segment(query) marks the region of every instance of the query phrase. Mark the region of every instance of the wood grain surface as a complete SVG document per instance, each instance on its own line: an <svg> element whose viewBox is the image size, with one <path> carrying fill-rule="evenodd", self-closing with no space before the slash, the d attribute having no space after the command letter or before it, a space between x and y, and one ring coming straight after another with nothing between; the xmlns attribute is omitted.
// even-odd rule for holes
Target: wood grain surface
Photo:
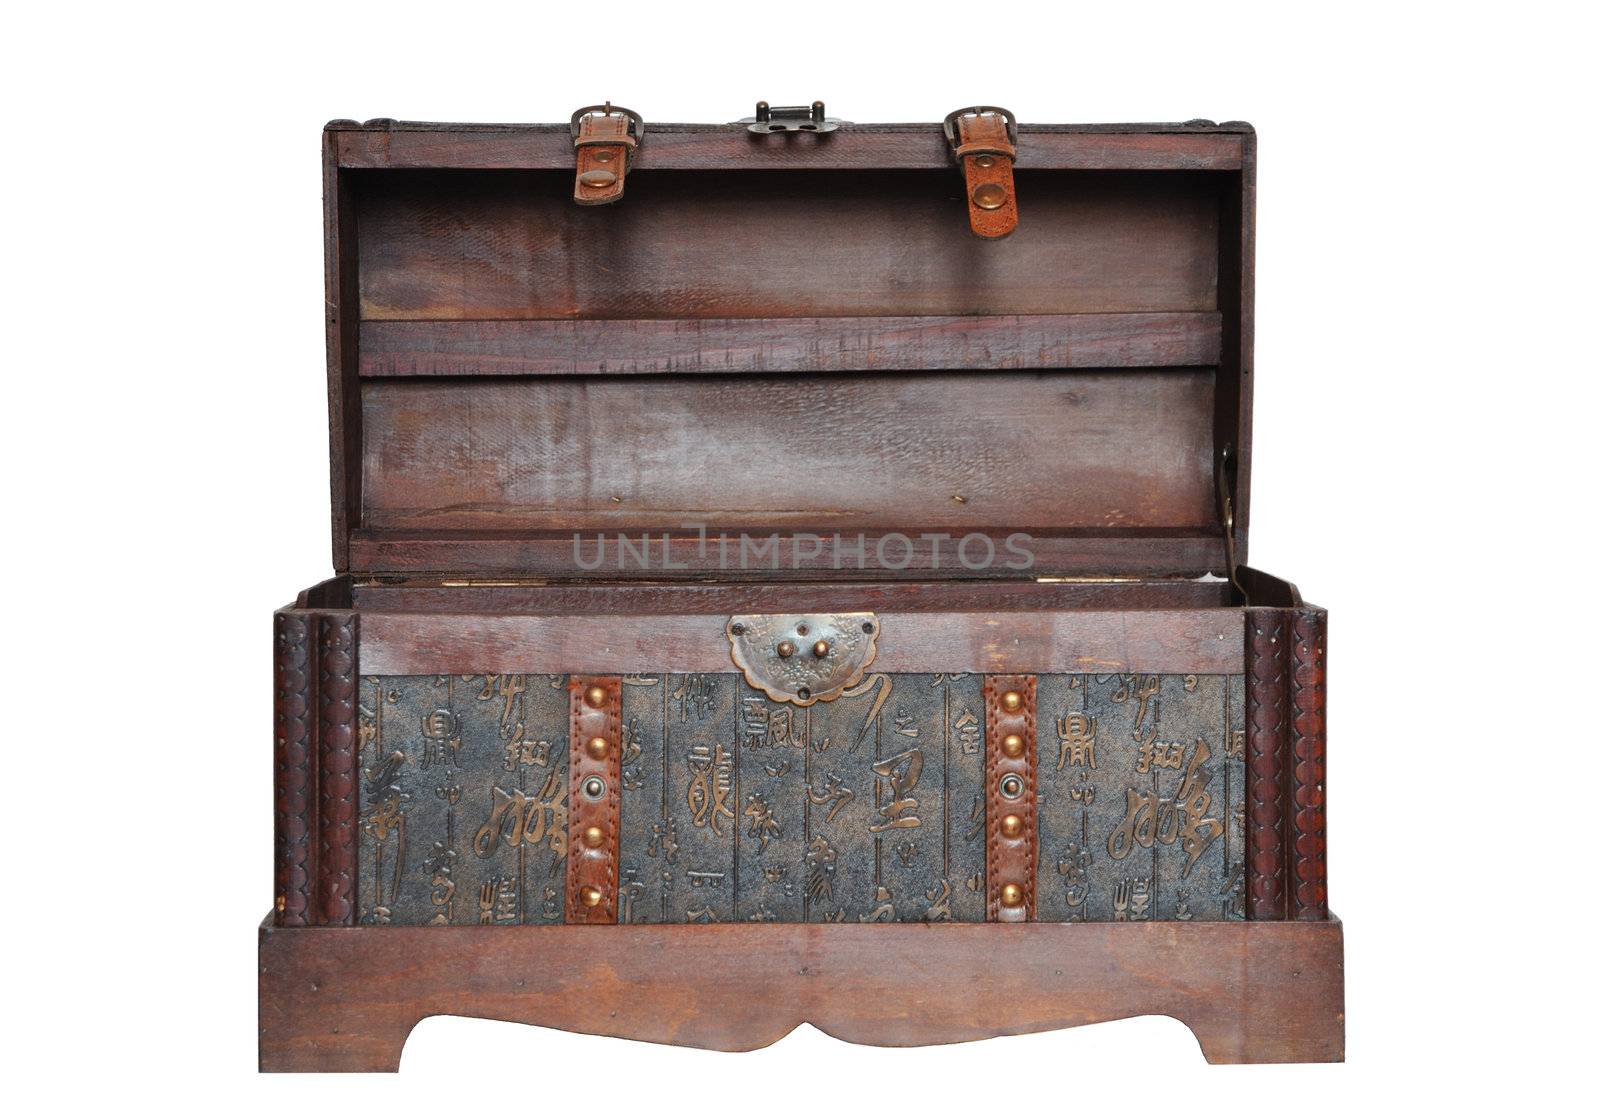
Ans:
<svg viewBox="0 0 1600 1093"><path fill-rule="evenodd" d="M855 125L828 136L755 137L740 126L661 124L647 121L647 134L635 160L635 172L731 168L761 170L954 168L950 148L938 124ZM365 126L352 122L330 123L328 136L336 144L339 167L370 169L571 169L575 158L568 125L474 125L387 121ZM1242 122L1221 125L1137 125L1021 126L1018 148L1019 169L1237 171L1253 130Z"/></svg>
<svg viewBox="0 0 1600 1093"><path fill-rule="evenodd" d="M679 529L687 521L722 527L802 530L824 536L838 529L1005 528L1215 528L1216 512L1211 466L1211 373L1201 369L1142 371L839 376L492 379L469 384L446 381L367 381L363 393L365 529Z"/></svg>
<svg viewBox="0 0 1600 1093"><path fill-rule="evenodd" d="M368 321L360 325L360 369L363 377L514 375L614 375L664 373L919 371L1215 366L1220 360L1222 319L1219 312L1152 312L1124 314L860 317L846 324L832 318Z"/></svg>
<svg viewBox="0 0 1600 1093"><path fill-rule="evenodd" d="M1243 671L1244 647L1242 608L1125 611L1040 611L880 614L878 652L874 672L1102 672L1235 674ZM728 671L730 656L722 615L672 615L577 617L514 616L364 612L360 617L360 663L363 674L380 675L589 672L593 673Z"/></svg>
<svg viewBox="0 0 1600 1093"><path fill-rule="evenodd" d="M719 1050L746 1051L775 1042L804 1022L849 1043L913 1047L1048 1030L1148 1014L1166 1014L1188 1025L1211 1063L1342 1061L1343 1054L1343 942L1340 922L793 925L769 924L495 927L263 928L260 935L260 1068L264 1071L394 1071L411 1028L428 1015L452 1015L514 1021L577 1032Z"/></svg>
<svg viewBox="0 0 1600 1093"><path fill-rule="evenodd" d="M1209 311L1216 310L1220 175L1042 172L1018 176L1019 198L1029 209L1026 225L1000 244L973 236L961 207L957 172L673 172L631 182L628 199L595 210L571 202L571 168L550 172L384 173L357 180L360 313L363 320L654 319L1046 314Z"/></svg>

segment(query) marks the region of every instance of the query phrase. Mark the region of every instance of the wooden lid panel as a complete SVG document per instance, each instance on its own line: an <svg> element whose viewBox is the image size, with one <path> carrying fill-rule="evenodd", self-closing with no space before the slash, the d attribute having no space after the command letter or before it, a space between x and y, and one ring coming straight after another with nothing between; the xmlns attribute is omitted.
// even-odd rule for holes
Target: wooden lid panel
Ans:
<svg viewBox="0 0 1600 1093"><path fill-rule="evenodd" d="M573 533L658 534L696 523L716 532L805 536L1029 533L1038 539L1038 573L1188 576L1221 568L1216 469L1223 447L1231 447L1238 555L1243 560L1248 464L1250 228L1254 137L1246 126L1023 127L1016 166L1020 227L1004 241L976 239L963 212L961 178L935 126L849 126L824 139L770 141L724 127L653 126L620 203L591 209L573 204L570 141L563 127L332 124L326 136L335 560L340 572L585 575L566 542ZM689 566L687 575L725 573L725 565ZM923 573L929 559L920 548L906 575Z"/></svg>

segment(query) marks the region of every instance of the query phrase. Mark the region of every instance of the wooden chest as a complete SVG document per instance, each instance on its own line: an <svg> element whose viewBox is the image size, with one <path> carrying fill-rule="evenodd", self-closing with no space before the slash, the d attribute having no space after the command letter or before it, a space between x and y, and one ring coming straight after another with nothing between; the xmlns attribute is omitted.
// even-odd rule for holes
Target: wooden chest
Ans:
<svg viewBox="0 0 1600 1093"><path fill-rule="evenodd" d="M334 576L275 615L276 905L260 934L262 1069L394 1069L409 1027L428 1014L484 1016L649 1040L737 1050L769 1043L804 1021L853 1042L900 1045L946 1042L1159 1012L1185 1020L1212 1061L1325 1061L1342 1057L1342 933L1327 909L1324 827L1325 612L1248 564L1255 134L1247 125L1019 126L997 107L970 108L939 125L839 125L817 104L720 125L654 125L618 108L587 107L567 126L331 122L324 134Z"/></svg>

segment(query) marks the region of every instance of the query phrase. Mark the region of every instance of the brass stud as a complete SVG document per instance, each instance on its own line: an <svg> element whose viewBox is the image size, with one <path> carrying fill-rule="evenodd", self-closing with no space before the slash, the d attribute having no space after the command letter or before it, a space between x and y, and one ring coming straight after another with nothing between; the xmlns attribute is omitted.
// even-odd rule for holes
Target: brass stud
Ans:
<svg viewBox="0 0 1600 1093"><path fill-rule="evenodd" d="M585 701L591 708L599 708L605 705L609 697L606 689L598 685L592 685L585 691Z"/></svg>
<svg viewBox="0 0 1600 1093"><path fill-rule="evenodd" d="M1000 826L1002 834L1009 838L1016 838L1020 836L1023 830L1023 820L1015 814L1007 814L1001 821Z"/></svg>
<svg viewBox="0 0 1600 1093"><path fill-rule="evenodd" d="M585 845L591 848L598 848L605 842L605 832L601 827L594 825L586 827L582 835L582 840Z"/></svg>
<svg viewBox="0 0 1600 1093"><path fill-rule="evenodd" d="M975 158L976 165L982 168L988 168L993 166L994 160L992 156L988 155L980 155Z"/></svg>
<svg viewBox="0 0 1600 1093"><path fill-rule="evenodd" d="M1009 734L1002 739L1001 746L1002 750L1007 757L1016 758L1023 756L1025 748L1024 739L1018 734Z"/></svg>
<svg viewBox="0 0 1600 1093"><path fill-rule="evenodd" d="M1021 709L1023 702L1022 695L1016 690L1004 692L1000 703L1006 712L1014 713Z"/></svg>
<svg viewBox="0 0 1600 1093"><path fill-rule="evenodd" d="M592 908L598 906L603 898L603 894L599 888L591 885L585 885L580 888L579 897L584 906Z"/></svg>
<svg viewBox="0 0 1600 1093"><path fill-rule="evenodd" d="M583 186L597 189L609 187L617 181L617 175L610 170L596 169L581 173L578 177L579 183Z"/></svg>
<svg viewBox="0 0 1600 1093"><path fill-rule="evenodd" d="M1007 204L1008 198L1004 187L997 183L988 182L979 185L973 190L971 199L974 204L985 210L996 210Z"/></svg>
<svg viewBox="0 0 1600 1093"><path fill-rule="evenodd" d="M604 760L609 753L609 742L603 737L596 736L587 741L585 749L590 757L596 760Z"/></svg>
<svg viewBox="0 0 1600 1093"><path fill-rule="evenodd" d="M1008 883L1001 888L1000 901L1004 907L1012 908L1020 906L1023 901L1023 890L1018 884Z"/></svg>
<svg viewBox="0 0 1600 1093"><path fill-rule="evenodd" d="M593 158L596 162L603 163L609 163L614 159L615 154L608 150L598 150L593 154Z"/></svg>
<svg viewBox="0 0 1600 1093"><path fill-rule="evenodd" d="M787 658L793 655L796 650L795 643L786 639L779 642L776 648L777 655L781 658Z"/></svg>
<svg viewBox="0 0 1600 1093"><path fill-rule="evenodd" d="M826 657L830 650L829 642L820 639L812 646L812 651L815 657L820 658Z"/></svg>

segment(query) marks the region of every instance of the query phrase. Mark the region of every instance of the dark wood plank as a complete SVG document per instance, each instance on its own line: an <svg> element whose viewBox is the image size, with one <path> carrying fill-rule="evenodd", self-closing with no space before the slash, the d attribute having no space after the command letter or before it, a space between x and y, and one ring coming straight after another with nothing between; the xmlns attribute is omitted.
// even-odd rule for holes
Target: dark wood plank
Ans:
<svg viewBox="0 0 1600 1093"><path fill-rule="evenodd" d="M1216 365L1220 359L1222 318L1219 312L1013 316L932 316L835 318L652 320L366 321L360 327L361 374L365 377L675 373L725 373L999 369L1117 368Z"/></svg>
<svg viewBox="0 0 1600 1093"><path fill-rule="evenodd" d="M1216 311L1219 207L1227 175L1189 172L1022 172L1017 179L1022 226L1000 243L974 237L960 208L959 172L720 171L634 172L626 200L594 209L573 203L571 168L536 172L381 172L358 175L361 314L363 319L659 319L1180 312Z"/></svg>
<svg viewBox="0 0 1600 1093"><path fill-rule="evenodd" d="M799 612L803 611L892 610L897 612L971 610L981 611L1220 607L1232 605L1231 586L1220 580L1084 580L848 581L802 580L713 584L697 581L658 583L642 580L613 583L566 582L545 584L522 580L465 579L386 581L344 586L344 600L327 604L365 611L569 615Z"/></svg>
<svg viewBox="0 0 1600 1093"><path fill-rule="evenodd" d="M513 1021L584 1033L721 1050L748 1050L774 1043L804 1022L848 1043L913 1047L1048 1030L1148 1014L1169 1015L1188 1025L1211 1063L1336 1062L1344 1059L1343 927L1332 922L789 925L737 924L631 926L262 928L259 944L259 1066L264 1071L397 1071L405 1039L418 1020L440 1014Z"/></svg>
<svg viewBox="0 0 1600 1093"><path fill-rule="evenodd" d="M349 567L349 533L359 525L361 506L361 421L359 367L359 294L356 257L357 219L352 194L337 165L337 133L324 133L323 160L324 269L330 468L330 492L333 565L337 573Z"/></svg>
<svg viewBox="0 0 1600 1093"><path fill-rule="evenodd" d="M355 532L350 543L352 570L370 574L465 574L546 577L629 577L756 579L840 576L841 572L884 579L968 579L985 576L962 567L950 547L967 529L912 531L909 552L902 541L871 531L841 533L842 550L825 536L820 545L795 534L776 533L771 557L740 559L738 534L732 534L729 560L724 564L715 547L702 554L694 532L629 532L630 553L621 563L615 528L608 532L604 563L588 571L595 552L596 530L558 534L443 530ZM1168 529L1134 529L1122 534L1105 534L1101 528L1030 532L1026 547L1034 557L1027 576L1190 576L1224 572L1221 531L1175 533ZM932 542L921 535L950 534L935 558ZM575 563L573 534L580 534L585 567ZM1002 529L991 536L1000 547L1013 529ZM633 551L648 550L649 566L640 565ZM766 533L756 533L752 540L765 552ZM894 569L879 564L880 551L895 562ZM856 550L858 533L866 562ZM1003 562L1016 556L996 554ZM1000 577L1015 575L1001 568Z"/></svg>
<svg viewBox="0 0 1600 1093"><path fill-rule="evenodd" d="M367 381L363 386L365 529L560 531L678 528L684 524L828 534L836 530L1004 529L1026 519L1028 527L1102 529L1161 528L1210 530L1216 521L1211 468L1212 374L1204 369L1023 373L854 374L847 377L813 376L494 379L465 384L447 381Z"/></svg>
<svg viewBox="0 0 1600 1093"><path fill-rule="evenodd" d="M1233 674L1243 672L1244 641L1242 608L1126 611L879 612L880 641L873 670L887 672L1107 672ZM727 672L732 664L722 615L621 615L578 617L362 612L359 657L362 672L373 675L520 673Z"/></svg>
<svg viewBox="0 0 1600 1093"><path fill-rule="evenodd" d="M636 161L635 171L732 168L763 169L954 168L951 151L938 125L858 126L828 136L756 137L739 126L648 126ZM351 168L389 168L570 169L574 162L572 140L567 126L399 126L338 131L339 166ZM1122 130L1086 127L1071 130L1023 126L1018 145L1018 169L1232 171L1240 166L1242 133L1212 129Z"/></svg>

